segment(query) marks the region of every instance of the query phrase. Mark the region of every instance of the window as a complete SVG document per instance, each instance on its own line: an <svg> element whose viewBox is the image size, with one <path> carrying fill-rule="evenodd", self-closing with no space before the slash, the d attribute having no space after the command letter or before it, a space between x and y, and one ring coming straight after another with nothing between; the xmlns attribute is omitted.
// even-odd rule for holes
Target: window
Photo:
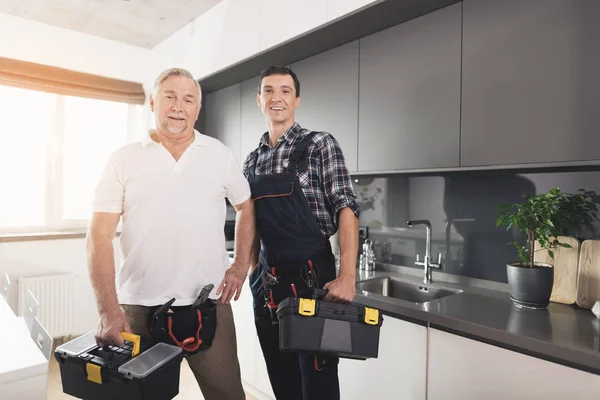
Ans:
<svg viewBox="0 0 600 400"><path fill-rule="evenodd" d="M0 85L0 233L58 230L87 226L90 217L93 191L102 170L112 152L123 145L139 140L145 127L143 106L124 103L53 94Z"/></svg>

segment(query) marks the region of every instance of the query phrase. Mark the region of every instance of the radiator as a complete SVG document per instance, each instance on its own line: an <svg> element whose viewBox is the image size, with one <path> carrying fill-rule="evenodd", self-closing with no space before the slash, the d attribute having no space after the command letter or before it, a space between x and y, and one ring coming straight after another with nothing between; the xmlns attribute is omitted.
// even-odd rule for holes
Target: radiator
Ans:
<svg viewBox="0 0 600 400"><path fill-rule="evenodd" d="M64 274L60 275L54 275L37 277L19 278L18 283L18 316L26 316L27 300L28 290L32 293L39 305L38 318L43 326L53 338L63 337L72 334L74 330L74 307L75 275L71 274Z"/></svg>

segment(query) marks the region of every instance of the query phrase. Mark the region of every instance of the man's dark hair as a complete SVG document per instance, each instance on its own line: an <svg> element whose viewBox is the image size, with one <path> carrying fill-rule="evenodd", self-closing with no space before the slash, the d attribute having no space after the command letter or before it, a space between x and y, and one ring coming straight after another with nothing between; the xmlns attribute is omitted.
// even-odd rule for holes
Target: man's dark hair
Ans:
<svg viewBox="0 0 600 400"><path fill-rule="evenodd" d="M261 72L260 77L258 89L258 94L262 93L261 92L261 87L263 78L268 76L275 75L289 75L293 78L296 93L296 97L300 96L300 84L298 79L295 73L291 69L286 67L273 65L267 67Z"/></svg>

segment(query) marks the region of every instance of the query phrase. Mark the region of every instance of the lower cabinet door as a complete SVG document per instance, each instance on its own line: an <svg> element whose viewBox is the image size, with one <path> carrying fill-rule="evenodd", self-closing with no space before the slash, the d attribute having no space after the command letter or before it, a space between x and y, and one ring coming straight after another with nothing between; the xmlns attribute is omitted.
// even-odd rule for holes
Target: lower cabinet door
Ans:
<svg viewBox="0 0 600 400"><path fill-rule="evenodd" d="M378 358L364 361L341 359L339 367L339 376L342 400L362 400L367 399L388 400L425 400L426 393L427 327L402 320L384 316L383 326L381 327Z"/></svg>
<svg viewBox="0 0 600 400"><path fill-rule="evenodd" d="M501 399L522 400L536 399L553 400L575 399L579 400L600 398L600 376L575 369L442 331L430 328L429 333L428 400L484 399L489 400Z"/></svg>

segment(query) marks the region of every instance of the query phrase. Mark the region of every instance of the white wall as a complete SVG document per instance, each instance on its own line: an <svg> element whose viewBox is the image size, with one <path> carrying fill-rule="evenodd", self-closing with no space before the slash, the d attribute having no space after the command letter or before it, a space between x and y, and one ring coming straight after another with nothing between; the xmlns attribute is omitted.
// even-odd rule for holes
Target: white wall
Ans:
<svg viewBox="0 0 600 400"><path fill-rule="evenodd" d="M147 67L150 54L150 50L105 39L11 16L0 13L0 57L9 58L43 64L97 75L143 83L147 78Z"/></svg>
<svg viewBox="0 0 600 400"><path fill-rule="evenodd" d="M311 30L379 0L222 0L221 2L156 47L152 50L150 72L151 76L158 75L164 69L177 66L189 69L198 80L202 78Z"/></svg>
<svg viewBox="0 0 600 400"><path fill-rule="evenodd" d="M96 328L97 320L97 315L94 296L88 276L85 248L85 239L62 239L58 240L49 240L14 242L0 242L0 273L8 273L12 283L8 302L16 313L18 309L18 277L32 277L57 274L70 273L77 275L75 290L75 334L85 333ZM115 250L115 262L118 267L121 260L117 238L114 242Z"/></svg>

